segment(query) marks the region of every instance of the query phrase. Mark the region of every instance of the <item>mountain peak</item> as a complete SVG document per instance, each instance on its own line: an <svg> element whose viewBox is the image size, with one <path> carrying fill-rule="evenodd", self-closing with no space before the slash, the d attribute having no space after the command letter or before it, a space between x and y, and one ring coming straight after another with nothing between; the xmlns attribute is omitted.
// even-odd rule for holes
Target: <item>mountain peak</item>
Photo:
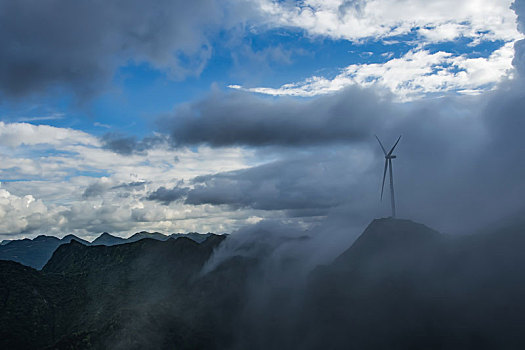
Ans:
<svg viewBox="0 0 525 350"><path fill-rule="evenodd" d="M91 244L87 241L76 236L72 234L67 234L69 235L64 236L61 241L67 243L74 241L76 241L84 245L88 245Z"/></svg>
<svg viewBox="0 0 525 350"><path fill-rule="evenodd" d="M104 232L100 234L93 242L94 242L101 239L114 238L119 238L115 236L108 233L109 232Z"/></svg>
<svg viewBox="0 0 525 350"><path fill-rule="evenodd" d="M434 242L442 236L440 233L422 224L405 219L390 218L382 218L373 220L353 245L337 258L334 263L337 265L347 265L365 259L370 259L377 256L404 252L403 254L409 255L430 243Z"/></svg>
<svg viewBox="0 0 525 350"><path fill-rule="evenodd" d="M174 233L168 236L169 237L173 239L184 237L188 238L198 243L204 242L205 240L214 235L213 233L209 233L203 234L196 232L190 232L188 233Z"/></svg>
<svg viewBox="0 0 525 350"><path fill-rule="evenodd" d="M53 240L57 240L57 238L53 236L41 235L38 236L32 240L34 241L38 241Z"/></svg>
<svg viewBox="0 0 525 350"><path fill-rule="evenodd" d="M73 246L86 246L80 241L75 239L70 239L72 240L68 243L65 243L70 245Z"/></svg>
<svg viewBox="0 0 525 350"><path fill-rule="evenodd" d="M164 241L168 239L169 237L161 233L157 232L155 232L151 233L146 231L142 231L137 233L136 233L127 239L128 242L133 242L146 238L159 240Z"/></svg>
<svg viewBox="0 0 525 350"><path fill-rule="evenodd" d="M78 237L72 234L69 234L65 236L61 239L63 240L78 239Z"/></svg>
<svg viewBox="0 0 525 350"><path fill-rule="evenodd" d="M104 232L94 240L92 242L93 245L105 245L110 246L112 245L124 243L125 241L123 238L115 236L112 235L107 232Z"/></svg>
<svg viewBox="0 0 525 350"><path fill-rule="evenodd" d="M440 234L436 231L423 224L419 223L407 219L403 219L388 217L386 218L374 219L369 225L363 233L363 236L366 235L381 233L386 234L388 233L393 234L402 234L408 236L414 235L418 237L423 236L434 236Z"/></svg>

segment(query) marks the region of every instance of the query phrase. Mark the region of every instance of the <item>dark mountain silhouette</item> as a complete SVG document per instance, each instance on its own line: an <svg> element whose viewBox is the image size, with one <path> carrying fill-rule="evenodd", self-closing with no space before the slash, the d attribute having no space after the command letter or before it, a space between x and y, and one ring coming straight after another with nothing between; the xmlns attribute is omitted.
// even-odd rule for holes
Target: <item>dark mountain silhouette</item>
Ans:
<svg viewBox="0 0 525 350"><path fill-rule="evenodd" d="M99 349L283 349L521 349L525 344L525 282L524 265L525 233L522 225L511 225L477 235L452 237L411 221L390 218L374 220L352 246L328 265L319 267L312 272L306 286L292 289L291 295L278 283L271 293L263 293L271 282L259 260L236 256L231 257L207 274L202 274L202 269L215 248L229 237L212 235L201 243L185 238L159 240L143 239L136 242L110 246L87 246L75 241L60 246L41 271L7 261L0 261L0 348Z"/></svg>
<svg viewBox="0 0 525 350"><path fill-rule="evenodd" d="M84 240L73 235L67 235L61 239L51 236L41 235L33 239L25 239L8 241L4 241L0 248L0 260L9 260L18 262L24 265L39 269L43 267L52 255L56 248L62 244L75 240L85 245L104 245L109 246L134 242L144 239L153 239L163 241L173 238L175 239L183 237L188 238L196 242L202 242L208 238L213 233L201 234L194 232L186 234L179 233L168 236L157 232L151 233L144 231L135 234L128 238L117 237L105 232L91 242Z"/></svg>
<svg viewBox="0 0 525 350"><path fill-rule="evenodd" d="M105 232L101 234L101 235L91 242L92 245L102 245L111 246L113 245L126 243L126 239L120 237L114 236L106 232Z"/></svg>
<svg viewBox="0 0 525 350"><path fill-rule="evenodd" d="M210 235L207 240L199 244L187 238L172 239L165 241L146 239L131 243L111 246L87 246L75 241L60 246L42 270L38 271L10 261L0 261L0 348L26 348L36 349L48 346L54 349L110 348L115 349L210 348L225 347L230 340L228 330L232 328L232 318L238 313L242 297L242 289L231 288L242 283L247 274L241 264L225 264L212 274L199 277L199 272L216 246L223 240L223 236ZM224 314L225 307L232 311L228 316Z"/></svg>
<svg viewBox="0 0 525 350"><path fill-rule="evenodd" d="M157 232L149 233L151 232L142 231L137 233L126 239L126 242L133 242L146 238L158 240L163 241L169 239L169 236L167 236L161 233Z"/></svg>
<svg viewBox="0 0 525 350"><path fill-rule="evenodd" d="M195 232L190 232L186 234L182 233L174 233L168 236L171 238L175 239L179 238L184 237L191 239L199 243L205 241L209 236L213 235L213 233L209 233L203 234Z"/></svg>
<svg viewBox="0 0 525 350"><path fill-rule="evenodd" d="M308 301L307 322L300 327L321 330L305 340L304 348L317 348L331 339L331 349L348 348L349 344L359 349L512 349L525 346L525 335L522 330L525 325L525 275L522 271L525 266L525 233L522 227L510 227L486 234L458 237L442 235L427 227L407 220L380 219L373 221L357 241L330 265L317 270L313 277Z"/></svg>
<svg viewBox="0 0 525 350"><path fill-rule="evenodd" d="M75 240L84 244L88 244L90 243L73 235L67 235L61 239L51 236L41 235L31 240L32 239L13 240L4 245L0 246L0 260L9 260L21 263L28 266L38 269L42 268L52 255L56 248L62 244L68 243Z"/></svg>
<svg viewBox="0 0 525 350"><path fill-rule="evenodd" d="M106 232L103 233L93 241L90 243L93 245L104 245L108 246L133 242L143 239L154 239L164 241L171 238L175 239L180 238L188 238L194 241L199 243L204 241L210 236L214 234L210 233L202 234L195 232L191 232L186 234L182 233L176 233L169 235L165 235L161 233L157 232L152 233L145 231L140 232L136 233L129 237L125 238L114 236Z"/></svg>
<svg viewBox="0 0 525 350"><path fill-rule="evenodd" d="M388 218L386 219L377 219L372 222L354 244L337 258L332 265L333 268L339 268L345 270L350 269L354 270L377 259L396 258L407 259L409 260L422 249L436 249L436 244L442 237L438 232L433 230L422 224L418 224L409 220L395 219Z"/></svg>

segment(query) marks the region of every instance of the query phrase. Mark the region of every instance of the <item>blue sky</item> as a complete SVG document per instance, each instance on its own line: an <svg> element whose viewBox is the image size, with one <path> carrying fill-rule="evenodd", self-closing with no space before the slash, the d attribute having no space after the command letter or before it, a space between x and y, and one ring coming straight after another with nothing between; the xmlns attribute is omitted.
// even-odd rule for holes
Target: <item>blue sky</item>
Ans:
<svg viewBox="0 0 525 350"><path fill-rule="evenodd" d="M242 103L252 103L254 116L262 108L283 116L273 133L282 134L291 117L301 119L303 114L348 93L349 89L363 89L389 110L406 110L430 101L454 99L455 106L442 109L459 111L470 99L497 91L502 83L516 78L513 44L524 36L517 29L517 17L509 0L452 1L388 0L274 1L268 0L224 1L204 0L191 3L158 0L147 6L136 0L125 10L112 1L79 6L60 2L23 0L17 5L0 2L6 29L2 35L4 46L0 51L0 120L3 139L0 143L2 195L5 200L0 215L10 215L11 220L0 226L0 238L30 236L46 232L60 235L73 232L91 239L103 230L125 235L139 229L166 231L228 231L266 219L300 219L303 224L330 214L322 209L328 203L339 208L342 201L322 202L314 216L283 205L268 209L262 200L230 202L192 197L215 186L236 173L300 158L306 154L319 166L322 152L328 158L347 150L363 168L355 173L363 175L374 167L364 159L373 152L367 147L348 145L337 136L337 146L323 138L310 145L292 138L278 141L253 133L253 142L235 135L236 126L226 130L223 125L250 123L251 109ZM182 197L165 202L152 200L159 189L184 188ZM347 123L354 123L351 112L371 109L351 93ZM195 119L215 125L205 136L191 136ZM315 124L320 131L328 128L329 115ZM274 184L281 200L296 203L280 196L288 191ZM78 217L79 213L97 218L94 223ZM244 117L233 116L236 107L246 112ZM18 21L9 21L9 14L19 13ZM144 183L134 188L119 185L138 182ZM271 122L258 118L259 129ZM205 176L227 174L212 181ZM328 114L340 111L320 108ZM349 128L348 140L355 135Z"/></svg>
<svg viewBox="0 0 525 350"><path fill-rule="evenodd" d="M430 53L444 52L463 57L488 59L492 53L520 37L517 30L513 33L513 12L508 8L506 20L512 22L506 24L510 33L502 31L480 41L477 35L463 36L459 33L452 40L444 39L425 40L420 33L421 27L415 24L400 36L389 33L387 37L359 37L360 33L354 33L356 40L350 40L340 37L345 32L325 35L314 34L299 26L268 25L257 27L257 23L251 24L251 28L218 30L206 38L212 52L200 73L183 77L171 77L167 67L158 67L146 61L129 60L120 62L112 73L109 84L100 87L87 101L66 87L54 84L54 88L58 90L48 94L46 89L37 92L30 96L13 100L5 99L0 111L4 120L33 122L61 127L71 127L97 134L110 130L142 136L155 129L154 121L157 116L173 109L179 104L201 98L213 88L226 89L233 84L249 88L264 87L277 89L285 84L301 82L313 76L334 79L346 66L355 65L383 64L394 59L400 59L412 50L419 51L426 50ZM490 67L483 67L495 75L486 81L486 85L491 86L499 81L504 74ZM434 23L428 23L427 28L444 23L455 23L453 16ZM466 13L464 18L455 19L459 25L471 26L466 20L471 14ZM488 24L486 29L472 28L483 33L491 32ZM186 60L191 62L191 56L177 53ZM502 65L510 69L510 62L502 60ZM325 10L322 5L318 5L317 12ZM498 7L509 7L510 3ZM488 87L480 83L482 89Z"/></svg>

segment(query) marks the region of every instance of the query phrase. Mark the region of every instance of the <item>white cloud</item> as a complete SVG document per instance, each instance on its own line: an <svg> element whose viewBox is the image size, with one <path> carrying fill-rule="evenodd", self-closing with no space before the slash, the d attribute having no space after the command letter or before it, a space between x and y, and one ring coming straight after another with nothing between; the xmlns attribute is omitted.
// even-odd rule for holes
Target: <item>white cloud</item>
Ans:
<svg viewBox="0 0 525 350"><path fill-rule="evenodd" d="M337 91L349 85L376 86L388 89L398 96L399 100L410 100L428 93L441 93L453 90L468 94L478 93L501 81L512 67L513 43L523 37L516 29L516 14L509 8L514 0L471 0L467 1L445 0L436 1L420 0L313 0L291 1L257 0L257 8L268 27L290 27L304 30L308 35L341 39L359 43L369 40L383 40L384 45L406 39L413 48L402 57L393 59L381 64L353 64L346 67L335 78L312 76L300 82L292 82L279 87L261 87L247 88L237 85L230 85L231 88L272 95L311 96ZM503 41L503 46L488 58L469 58L458 53L429 51L428 44L453 42L460 38L467 38L471 40L466 46L474 47L483 42ZM409 39L395 38L410 33Z"/></svg>
<svg viewBox="0 0 525 350"><path fill-rule="evenodd" d="M60 222L61 220L60 216L54 215L50 213L46 205L40 200L35 199L32 195L18 196L12 194L8 191L0 188L0 233L9 234L18 234L42 227L51 227Z"/></svg>
<svg viewBox="0 0 525 350"><path fill-rule="evenodd" d="M84 132L72 129L64 128L59 128L47 125L35 125L28 123L5 123L0 121L0 146L17 147L23 145L37 145L41 144L54 145L71 145L80 144L98 146L101 145L97 138Z"/></svg>
<svg viewBox="0 0 525 350"><path fill-rule="evenodd" d="M40 234L55 234L59 236L72 233L88 238L93 238L104 230L124 236L142 230L157 230L163 232L213 231L230 232L246 223L249 218L257 215L254 210L232 211L226 208L207 206L191 206L180 203L173 203L168 206L144 199L149 192L161 186L172 187L179 181L188 181L198 175L241 169L259 163L254 152L236 147L213 149L209 147L171 149L166 145L150 150L146 154L120 155L103 148L97 137L78 130L25 123L10 123L0 122L0 179L9 180L0 185L0 238L15 238ZM89 197L83 196L85 190L94 184L100 188L100 194ZM144 182L144 186L117 186L136 182ZM96 174L87 177L86 173Z"/></svg>
<svg viewBox="0 0 525 350"><path fill-rule="evenodd" d="M268 25L300 28L312 35L326 36L331 38L358 41L368 38L385 38L408 33L414 30L427 42L449 41L462 36L476 40L496 40L513 41L521 37L516 29L516 16L510 8L512 0L471 0L467 1L445 0L437 1L415 0L304 0L295 2L268 0L258 0L258 9L266 18Z"/></svg>
<svg viewBox="0 0 525 350"><path fill-rule="evenodd" d="M288 95L293 96L312 96L334 92L351 85L357 85L365 87L373 86L388 89L397 96L399 100L408 100L424 96L427 94L444 93L451 91L470 94L491 88L511 73L513 54L513 43L508 43L492 53L488 58L470 58L465 55L454 55L448 52L441 51L433 53L426 50L411 50L402 57L391 59L384 63L370 64L352 64L342 70L338 75L331 79L319 76L314 76L297 83L286 84L278 88L259 87L251 88L244 88L238 85L230 85L230 88L278 96Z"/></svg>

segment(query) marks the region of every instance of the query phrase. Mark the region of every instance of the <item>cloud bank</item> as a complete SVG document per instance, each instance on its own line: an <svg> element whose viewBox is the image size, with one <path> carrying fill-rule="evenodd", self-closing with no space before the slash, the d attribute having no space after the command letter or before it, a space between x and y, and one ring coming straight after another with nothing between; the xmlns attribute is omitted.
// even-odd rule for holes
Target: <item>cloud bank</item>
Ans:
<svg viewBox="0 0 525 350"><path fill-rule="evenodd" d="M258 0L260 12L266 14L268 22L277 26L291 26L303 29L310 34L354 41L370 38L388 38L410 33L414 30L422 40L428 42L448 41L463 37L479 40L512 40L516 36L515 15L509 10L512 0L495 1L487 0L459 3L453 0L444 0L430 3L424 0L350 0L322 1L316 0L290 1Z"/></svg>
<svg viewBox="0 0 525 350"><path fill-rule="evenodd" d="M42 91L49 87L62 86L73 89L78 95L94 94L110 81L117 68L130 63L146 63L165 72L169 76L175 78L199 75L211 55L211 45L208 39L208 34L220 27L228 27L229 19L228 6L221 6L214 0L178 1L155 0L150 2L113 0L107 1L72 2L63 0L0 1L0 20L2 27L0 34L0 91L7 96L18 96Z"/></svg>
<svg viewBox="0 0 525 350"><path fill-rule="evenodd" d="M343 89L349 86L372 87L384 88L393 93L399 101L405 101L428 97L433 94L446 94L452 92L457 92L463 94L478 94L486 90L493 89L497 83L511 76L511 63L514 57L513 42L509 42L493 52L489 57L467 57L467 55L459 55L444 51L432 52L422 49L412 49L399 58L394 58L382 63L353 64L344 68L333 78L314 76L297 83L286 84L277 88L261 87L247 88L231 84L229 88L276 96L297 96L308 97L332 93Z"/></svg>
<svg viewBox="0 0 525 350"><path fill-rule="evenodd" d="M207 144L214 146L239 145L259 146L272 145L307 145L343 142L350 140L362 140L369 135L369 126L378 120L394 106L389 103L389 95L383 98L372 91L358 88L352 88L344 93L331 95L308 101L284 98L276 100L260 98L246 93L227 93L217 92L200 101L183 105L171 116L164 117L159 122L163 130L170 130L171 141L175 146L184 145Z"/></svg>

